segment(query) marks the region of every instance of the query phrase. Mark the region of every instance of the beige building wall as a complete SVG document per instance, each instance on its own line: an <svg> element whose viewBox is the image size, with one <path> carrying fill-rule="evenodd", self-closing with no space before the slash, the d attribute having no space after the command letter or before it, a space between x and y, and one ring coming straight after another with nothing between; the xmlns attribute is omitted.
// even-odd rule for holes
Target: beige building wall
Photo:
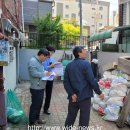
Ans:
<svg viewBox="0 0 130 130"><path fill-rule="evenodd" d="M111 18L110 19L110 25L114 27L120 26L119 25L119 15L117 11L113 11L112 14Z"/></svg>
<svg viewBox="0 0 130 130"><path fill-rule="evenodd" d="M101 26L108 26L109 24L109 7L110 3L109 2L101 1L98 2L98 6L96 0L91 0L95 2L87 2L90 0L82 0L82 21L84 26L90 26L90 35L98 31ZM55 2L55 7L54 5L53 10L52 14L53 16L54 17L59 14L62 16L62 19L72 19L72 15L75 15L76 20L79 24L80 18L79 0L54 0ZM60 3L60 8L59 6ZM58 9L59 8L61 9Z"/></svg>

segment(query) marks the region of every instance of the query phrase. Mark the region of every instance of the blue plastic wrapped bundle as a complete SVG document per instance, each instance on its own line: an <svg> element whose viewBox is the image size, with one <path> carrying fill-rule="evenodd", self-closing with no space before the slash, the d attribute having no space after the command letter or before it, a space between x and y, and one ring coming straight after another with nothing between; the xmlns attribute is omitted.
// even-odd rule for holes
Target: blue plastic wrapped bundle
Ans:
<svg viewBox="0 0 130 130"><path fill-rule="evenodd" d="M9 122L17 124L17 123L21 123L19 122L21 121L24 114L23 111L19 111L15 109L8 107L7 108L7 118Z"/></svg>

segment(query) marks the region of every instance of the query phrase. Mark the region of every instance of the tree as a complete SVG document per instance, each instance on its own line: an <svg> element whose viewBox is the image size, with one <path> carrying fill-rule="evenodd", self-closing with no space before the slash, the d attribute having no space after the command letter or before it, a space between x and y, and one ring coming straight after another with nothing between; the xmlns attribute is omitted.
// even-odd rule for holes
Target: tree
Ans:
<svg viewBox="0 0 130 130"><path fill-rule="evenodd" d="M52 19L52 18L51 14L48 14L44 17L43 17L36 19L34 17L34 24L36 27L36 29L38 33L38 45L41 46L48 46L46 45L51 44L55 47L58 48L60 41L60 35L64 34L63 33L63 27L61 23L60 22L60 16L56 16L56 17Z"/></svg>
<svg viewBox="0 0 130 130"><path fill-rule="evenodd" d="M63 30L65 34L70 35L79 36L80 32L80 27L76 25L76 21L74 20L63 20L62 22L63 26Z"/></svg>
<svg viewBox="0 0 130 130"><path fill-rule="evenodd" d="M79 36L80 32L80 28L78 27L73 26L75 25L69 24L63 24L63 29L64 33L68 35Z"/></svg>
<svg viewBox="0 0 130 130"><path fill-rule="evenodd" d="M80 27L76 25L76 21L74 20L63 20L62 22L63 26L63 30L65 35L62 37L62 44L66 46L68 46L68 48L71 48L71 46L76 45L78 42L79 41Z"/></svg>

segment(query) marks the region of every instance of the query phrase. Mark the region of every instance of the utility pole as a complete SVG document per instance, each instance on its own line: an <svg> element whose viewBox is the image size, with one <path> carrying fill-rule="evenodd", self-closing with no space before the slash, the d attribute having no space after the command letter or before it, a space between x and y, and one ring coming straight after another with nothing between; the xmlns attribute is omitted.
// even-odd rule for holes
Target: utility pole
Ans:
<svg viewBox="0 0 130 130"><path fill-rule="evenodd" d="M40 17L39 16L39 0L37 2L37 13L38 21Z"/></svg>
<svg viewBox="0 0 130 130"><path fill-rule="evenodd" d="M83 45L83 41L82 32L82 0L79 0L80 13L80 45Z"/></svg>
<svg viewBox="0 0 130 130"><path fill-rule="evenodd" d="M23 6L23 0L21 0L22 12L22 29L23 33L25 30L24 19Z"/></svg>
<svg viewBox="0 0 130 130"><path fill-rule="evenodd" d="M96 0L96 6L95 19L95 30L97 34L98 31L98 27L99 15L99 0Z"/></svg>

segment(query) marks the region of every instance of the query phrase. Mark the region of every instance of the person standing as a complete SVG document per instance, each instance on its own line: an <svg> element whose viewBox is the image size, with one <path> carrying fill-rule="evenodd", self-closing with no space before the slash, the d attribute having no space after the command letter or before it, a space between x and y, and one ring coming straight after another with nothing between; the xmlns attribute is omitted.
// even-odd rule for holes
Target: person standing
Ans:
<svg viewBox="0 0 130 130"><path fill-rule="evenodd" d="M29 125L44 124L45 122L45 120L41 120L39 116L40 114L40 112L42 105L44 95L44 91L45 85L46 82L41 80L43 76L49 76L50 74L51 73L43 70L42 62L46 60L48 58L49 52L45 49L40 49L38 52L36 57L32 57L29 62L28 65L28 70L30 78L31 85L30 88L31 98L32 102L30 107L29 116Z"/></svg>
<svg viewBox="0 0 130 130"><path fill-rule="evenodd" d="M49 109L50 105L51 98L52 94L53 84L53 80L47 80L45 90L46 94L44 106L43 111L45 114L50 115L51 114L48 109ZM48 50L50 55L48 59L47 59L43 62L43 66L45 70L51 72L54 67L54 62L55 62L54 58L50 57L55 53L55 49L51 46L48 46L46 49Z"/></svg>
<svg viewBox="0 0 130 130"><path fill-rule="evenodd" d="M91 66L89 62L85 60L86 58L86 50L82 47L75 47L73 50L73 54L75 58L72 62L68 64L65 70L64 79L64 83L63 81L64 87L68 95L69 102L68 107L68 114L66 119L65 124L66 127L73 126L78 112L80 109L79 126L82 127L87 127L89 126L90 110L91 102L91 98L93 95L93 90L98 94L101 99L104 99L104 96L100 90L96 80L95 79L92 71Z"/></svg>

